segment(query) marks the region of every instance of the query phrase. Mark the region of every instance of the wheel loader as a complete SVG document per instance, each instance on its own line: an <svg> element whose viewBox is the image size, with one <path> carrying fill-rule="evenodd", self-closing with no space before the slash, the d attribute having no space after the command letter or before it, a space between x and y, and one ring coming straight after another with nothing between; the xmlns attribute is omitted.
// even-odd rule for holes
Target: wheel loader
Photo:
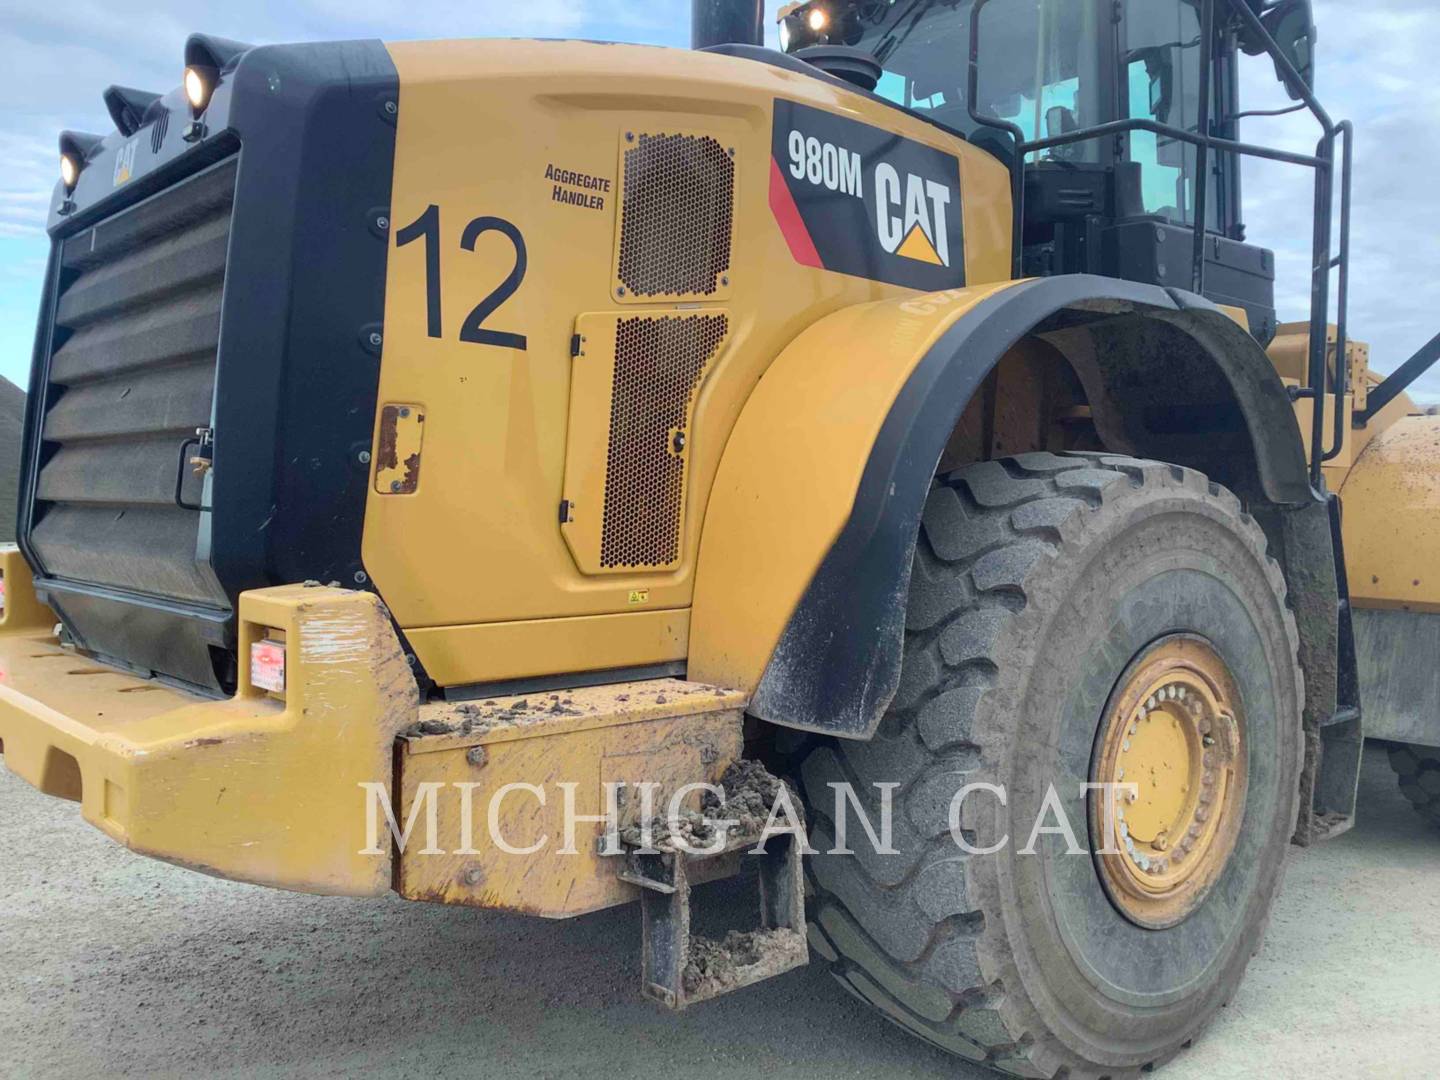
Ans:
<svg viewBox="0 0 1440 1080"><path fill-rule="evenodd" d="M225 878L314 893L402 898L562 918L639 901L641 993L676 1010L814 960L888 1019L944 1050L1018 1077L1134 1077L1181 1052L1231 998L1262 937L1290 848L1341 834L1353 823L1362 734L1389 743L1406 794L1434 818L1439 805L1440 425L1404 392L1440 353L1440 337L1382 379L1347 325L1352 131L1317 99L1309 0L814 0L782 9L776 51L754 0L695 0L692 51L579 41L350 42L255 46L198 34L187 40L175 90L106 89L112 132L64 132L26 419L17 547L1 553L0 738L6 767L134 851ZM1314 188L1310 310L1277 312L1274 253L1246 241L1241 161L1280 161ZM1313 154L1243 142L1239 70L1250 63L1272 72L1316 130ZM692 886L738 873L759 885L757 919L716 941L691 932Z"/></svg>

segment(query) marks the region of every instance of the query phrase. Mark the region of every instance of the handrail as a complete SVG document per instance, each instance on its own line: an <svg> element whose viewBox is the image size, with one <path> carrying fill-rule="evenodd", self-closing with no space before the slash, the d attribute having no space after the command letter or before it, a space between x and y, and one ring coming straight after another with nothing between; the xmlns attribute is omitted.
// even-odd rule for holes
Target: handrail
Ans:
<svg viewBox="0 0 1440 1080"><path fill-rule="evenodd" d="M1135 131L1147 131L1196 146L1193 289L1203 295L1209 190L1209 153L1219 151L1306 166L1315 169L1310 328L1306 387L1295 396L1313 398L1309 479L1318 493L1323 485L1322 464L1338 454L1343 444L1343 398L1348 380L1344 354L1347 337L1351 167L1353 128L1349 121L1334 123L1246 0L1221 0L1248 28L1274 62L1281 79L1316 119L1323 132L1314 157L1211 135L1210 108L1216 0L1201 0L1202 35L1200 109L1196 133L1142 118L1113 121L1057 136L1026 141L1024 130L1014 123L982 115L978 110L981 11L993 0L974 0L970 15L967 109L973 123L1009 134L1015 146L1010 167L1013 211L1012 254L1014 277L1023 276L1024 174L1026 156L1047 149ZM1324 398L1330 391L1327 337L1331 269L1339 269L1336 321L1337 332L1336 395L1332 441L1326 446ZM1338 134L1343 144L1339 255L1332 259L1332 218L1334 211L1335 140Z"/></svg>
<svg viewBox="0 0 1440 1080"><path fill-rule="evenodd" d="M1329 461L1339 456L1345 444L1344 415L1344 398L1350 391L1348 361L1346 355L1348 345L1346 320L1348 309L1351 204L1353 143L1354 126L1348 119L1337 124L1343 147L1341 178L1340 231L1339 252L1335 261L1338 268L1336 355L1336 388L1333 412L1332 442L1325 449L1322 460Z"/></svg>

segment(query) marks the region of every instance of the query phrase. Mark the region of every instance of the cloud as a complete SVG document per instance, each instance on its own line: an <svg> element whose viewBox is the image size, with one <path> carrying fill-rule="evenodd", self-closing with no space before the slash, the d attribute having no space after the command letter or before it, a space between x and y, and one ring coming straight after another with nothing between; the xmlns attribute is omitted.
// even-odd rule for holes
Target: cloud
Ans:
<svg viewBox="0 0 1440 1080"><path fill-rule="evenodd" d="M688 37L688 4L675 0L639 5L630 0L441 0L405 4L390 0L270 0L243 4L199 0L68 0L63 4L0 0L0 100L7 104L0 140L0 266L44 255L43 224L56 169L56 136L62 128L105 131L111 126L99 94L110 82L162 91L178 84L184 38L196 30L258 43L366 37L389 39L438 37L571 36L684 45ZM1335 117L1350 117L1357 125L1350 323L1353 335L1371 343L1373 361L1381 371L1393 368L1440 329L1440 210L1432 178L1440 172L1440 83L1430 76L1440 48L1440 26L1432 0L1372 0L1363 6L1338 0L1316 0L1318 94ZM1309 302L1310 181L1303 170L1250 161L1245 168L1245 215L1251 241L1276 250L1281 319L1305 319ZM1317 135L1313 122L1301 115L1244 122L1243 137L1311 152ZM1265 59L1242 63L1245 108L1289 104ZM22 379L30 345L0 327L0 373ZM1419 383L1420 396L1440 401L1440 371ZM14 290L0 300L7 325L16 323Z"/></svg>
<svg viewBox="0 0 1440 1080"><path fill-rule="evenodd" d="M1335 120L1350 118L1356 128L1349 317L1350 336L1370 343L1373 367L1389 372L1440 330L1440 213L1433 177L1440 166L1440 83L1430 77L1435 55L1440 55L1440 27L1431 0L1383 0L1360 7L1337 0L1316 0L1317 46L1317 96ZM1252 160L1245 165L1244 204L1249 240L1275 249L1281 319L1298 320L1308 317L1312 224L1311 177L1307 170ZM1244 121L1243 139L1313 153L1320 130L1308 113ZM1242 102L1247 110L1289 104L1267 61L1256 59L1242 65ZM1440 401L1440 371L1432 370L1415 385L1414 394L1425 401Z"/></svg>

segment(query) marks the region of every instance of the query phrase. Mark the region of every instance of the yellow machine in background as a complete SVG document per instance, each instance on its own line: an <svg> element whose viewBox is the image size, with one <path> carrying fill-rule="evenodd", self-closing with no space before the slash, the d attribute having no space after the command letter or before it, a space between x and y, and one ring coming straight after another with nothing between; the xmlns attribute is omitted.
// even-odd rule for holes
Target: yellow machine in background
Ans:
<svg viewBox="0 0 1440 1080"><path fill-rule="evenodd" d="M755 4L696 0L694 52L549 40L251 46L196 34L186 45L184 86L163 95L110 87L111 134L65 133L27 423L18 548L1 554L0 743L8 767L133 850L224 877L313 892L402 897L561 918L641 900L643 994L677 1009L822 957L849 990L927 1041L1015 1076L1136 1076L1187 1046L1232 995L1262 935L1289 845L1340 834L1353 823L1362 731L1391 742L1405 792L1433 816L1440 790L1440 688L1434 682L1440 426L1403 393L1439 345L1380 380L1346 326L1350 133L1315 100L1308 3L1058 0L787 4L780 52L763 49ZM1307 322L1278 324L1272 253L1245 242L1238 160L1255 153L1314 171L1316 300ZM1237 64L1261 54L1323 132L1314 157L1240 142ZM746 856L759 863L760 927L715 943L690 935L691 885L736 873ZM887 844L846 848L840 787L869 815L894 802ZM698 856L676 843L728 805L740 821ZM645 831L672 800L680 821L652 851ZM1036 824L1067 814L1088 858Z"/></svg>

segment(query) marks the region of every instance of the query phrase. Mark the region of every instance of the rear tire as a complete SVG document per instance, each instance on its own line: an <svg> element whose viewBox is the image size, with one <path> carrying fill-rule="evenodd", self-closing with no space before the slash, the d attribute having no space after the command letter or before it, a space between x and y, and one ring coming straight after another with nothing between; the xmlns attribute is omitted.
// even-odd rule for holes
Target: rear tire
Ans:
<svg viewBox="0 0 1440 1080"><path fill-rule="evenodd" d="M1389 760L1397 776L1401 792L1423 818L1436 827L1440 827L1440 749L1408 744L1393 744L1389 750Z"/></svg>
<svg viewBox="0 0 1440 1080"><path fill-rule="evenodd" d="M1233 495L1188 469L1107 455L1029 455L978 464L937 480L924 512L910 586L901 688L871 742L821 739L801 768L811 822L812 944L844 987L900 1026L954 1054L1018 1076L1120 1078L1165 1062L1198 1034L1232 995L1261 940L1296 819L1302 751L1303 686L1284 582L1261 533ZM1087 801L1077 789L1095 757L1102 715L1133 658L1167 635L1204 636L1232 669L1245 703L1247 785L1237 846L1197 908L1170 929L1143 929L1108 899L1096 856L1066 854L1061 836L1042 835L1032 856L1020 855L1050 783L1086 849ZM878 821L877 783L894 783L894 854L877 854L851 814L845 854L832 854L837 782L864 792L867 815ZM1009 805L983 793L964 800L960 826L973 848L1012 842L995 855L966 855L949 834L949 805L964 784L1003 785Z"/></svg>

